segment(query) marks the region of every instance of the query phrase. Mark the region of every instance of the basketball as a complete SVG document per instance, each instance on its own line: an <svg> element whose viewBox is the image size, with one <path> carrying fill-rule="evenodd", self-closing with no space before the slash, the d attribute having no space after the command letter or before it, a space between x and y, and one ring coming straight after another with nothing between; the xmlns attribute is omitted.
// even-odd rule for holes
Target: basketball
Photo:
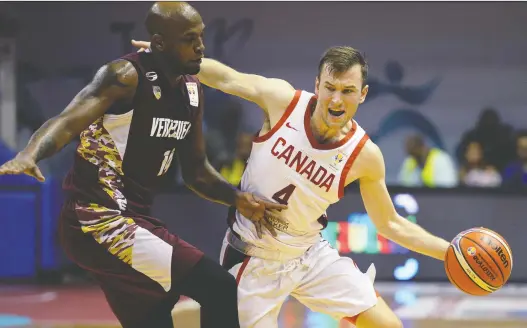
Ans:
<svg viewBox="0 0 527 328"><path fill-rule="evenodd" d="M462 232L455 237L448 249L444 263L447 276L452 284L465 293L476 296L483 296L494 292L501 288L508 280L511 273L513 262L511 250L504 238L494 231L484 228L474 228Z"/></svg>

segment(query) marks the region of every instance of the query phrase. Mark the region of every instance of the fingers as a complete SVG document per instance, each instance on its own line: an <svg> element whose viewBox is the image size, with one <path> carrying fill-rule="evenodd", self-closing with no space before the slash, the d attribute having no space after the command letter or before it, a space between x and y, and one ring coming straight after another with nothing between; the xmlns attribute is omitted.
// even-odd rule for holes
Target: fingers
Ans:
<svg viewBox="0 0 527 328"><path fill-rule="evenodd" d="M282 218L279 211L277 210L270 210L266 209L264 213L264 218L271 218L275 221L277 221L283 224L287 223L286 222L286 220Z"/></svg>
<svg viewBox="0 0 527 328"><path fill-rule="evenodd" d="M275 229L271 223L265 218L264 219L259 221L264 226L265 226L270 233L275 237L277 237L277 233Z"/></svg>
<svg viewBox="0 0 527 328"><path fill-rule="evenodd" d="M258 221L254 222L254 223L256 230L258 238L260 238L261 239L263 234L262 231L262 225L261 221Z"/></svg>
<svg viewBox="0 0 527 328"><path fill-rule="evenodd" d="M131 42L132 45L137 48L145 49L150 47L150 42L142 41L137 41L132 39Z"/></svg>
<svg viewBox="0 0 527 328"><path fill-rule="evenodd" d="M288 206L287 205L271 202L266 201L259 199L258 202L259 203L264 206L265 206L266 209L270 209L283 210L288 208Z"/></svg>
<svg viewBox="0 0 527 328"><path fill-rule="evenodd" d="M30 172L31 172L30 175L36 178L38 181L43 182L45 181L45 178L40 170L36 165Z"/></svg>
<svg viewBox="0 0 527 328"><path fill-rule="evenodd" d="M0 174L4 175L5 174L19 174L23 173L23 170L21 169L11 160L12 161L7 162L0 167Z"/></svg>
<svg viewBox="0 0 527 328"><path fill-rule="evenodd" d="M264 206L264 205L260 203L260 200L255 198L253 194L249 194L249 197L247 197L248 200L251 205L255 207L260 208Z"/></svg>
<svg viewBox="0 0 527 328"><path fill-rule="evenodd" d="M10 174L10 170L8 165L7 164L9 163L7 163L1 166L0 167L0 175L9 174Z"/></svg>
<svg viewBox="0 0 527 328"><path fill-rule="evenodd" d="M0 167L0 175L11 174L25 174L31 176L35 178L41 182L45 181L45 178L40 170L37 166L33 166L21 164L13 160L11 160Z"/></svg>

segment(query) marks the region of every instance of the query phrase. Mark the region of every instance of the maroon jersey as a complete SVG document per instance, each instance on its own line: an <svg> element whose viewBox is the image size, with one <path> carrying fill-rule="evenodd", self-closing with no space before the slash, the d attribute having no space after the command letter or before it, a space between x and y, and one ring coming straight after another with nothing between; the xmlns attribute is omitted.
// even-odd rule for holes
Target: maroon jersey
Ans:
<svg viewBox="0 0 527 328"><path fill-rule="evenodd" d="M65 179L64 188L75 199L88 203L93 207L99 207L143 214L148 214L155 190L170 176L167 172L176 156L178 148L192 139L195 124L201 124L203 105L203 92L198 79L188 75L182 76L178 84L173 87L154 61L151 53L142 52L129 54L121 58L134 64L138 75L138 84L133 102L129 104L117 104L104 115L91 124L80 136L80 143L76 152L74 166Z"/></svg>

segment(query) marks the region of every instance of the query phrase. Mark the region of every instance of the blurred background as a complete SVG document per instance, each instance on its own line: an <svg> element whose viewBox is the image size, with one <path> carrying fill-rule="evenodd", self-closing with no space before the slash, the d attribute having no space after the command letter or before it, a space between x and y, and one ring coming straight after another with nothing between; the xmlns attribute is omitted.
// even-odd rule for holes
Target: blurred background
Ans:
<svg viewBox="0 0 527 328"><path fill-rule="evenodd" d="M391 195L400 213L449 241L462 230L485 225L503 235L515 252L515 264L508 286L490 297L476 298L464 295L449 284L442 263L413 253L378 236L362 205L357 186L349 186L344 199L328 211L331 222L323 234L343 255L352 257L364 271L372 261L376 264L378 289L388 295L393 307L409 327L468 327L527 326L527 266L520 251L525 248L527 197L527 3L519 2L192 2L206 23L205 54L241 71L285 79L296 88L313 91L319 58L327 47L348 44L364 52L370 65L369 94L355 118L383 151ZM0 2L0 162L6 162L25 146L32 133L49 118L61 112L101 65L133 50L129 39L148 40L142 21L151 2ZM116 321L91 278L66 259L56 240L56 222L62 199L61 183L73 160L75 141L54 157L40 163L47 180L43 185L27 177L0 176L0 327L36 326L57 327L117 327ZM205 127L209 160L231 184L238 184L251 148L251 137L260 127L264 116L256 105L206 87L205 96ZM201 199L186 189L175 165L172 182L155 200L154 215L164 220L172 231L217 259L226 226L226 208ZM292 301L283 306L280 327L338 327L339 323L304 309ZM180 327L190 327L196 323L190 319ZM425 163L423 172L416 163ZM70 305L71 311L58 309Z"/></svg>

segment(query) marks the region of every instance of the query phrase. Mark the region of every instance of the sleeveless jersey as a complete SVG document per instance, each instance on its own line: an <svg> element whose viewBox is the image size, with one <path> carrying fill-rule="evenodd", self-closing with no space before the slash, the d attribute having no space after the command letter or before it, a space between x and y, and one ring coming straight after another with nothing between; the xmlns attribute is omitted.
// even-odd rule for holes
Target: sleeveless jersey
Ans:
<svg viewBox="0 0 527 328"><path fill-rule="evenodd" d="M337 201L343 196L346 177L360 151L369 138L364 130L354 121L348 134L339 142L331 144L320 144L314 137L310 126L311 110L316 103L315 94L299 90L279 121L269 132L254 139L253 148L241 181L241 190L251 192L264 198L288 205L288 209L280 213L287 223L272 222L279 236L274 237L266 230L262 239L258 238L253 223L236 211L234 222L230 222L234 233L245 242L259 248L293 253L304 252L321 238L320 231L327 226L326 208Z"/></svg>
<svg viewBox="0 0 527 328"><path fill-rule="evenodd" d="M153 199L153 193L170 178L175 178L172 174L167 173L179 147L191 145L197 124L201 124L203 101L203 94L199 81L195 77L186 75L181 78L177 85L172 86L159 67L155 65L151 52L129 54L121 58L133 64L138 74L138 83L132 104L112 108L104 115L91 124L80 136L80 143L77 149L73 167L66 177L63 185L73 198L95 206L148 215Z"/></svg>

